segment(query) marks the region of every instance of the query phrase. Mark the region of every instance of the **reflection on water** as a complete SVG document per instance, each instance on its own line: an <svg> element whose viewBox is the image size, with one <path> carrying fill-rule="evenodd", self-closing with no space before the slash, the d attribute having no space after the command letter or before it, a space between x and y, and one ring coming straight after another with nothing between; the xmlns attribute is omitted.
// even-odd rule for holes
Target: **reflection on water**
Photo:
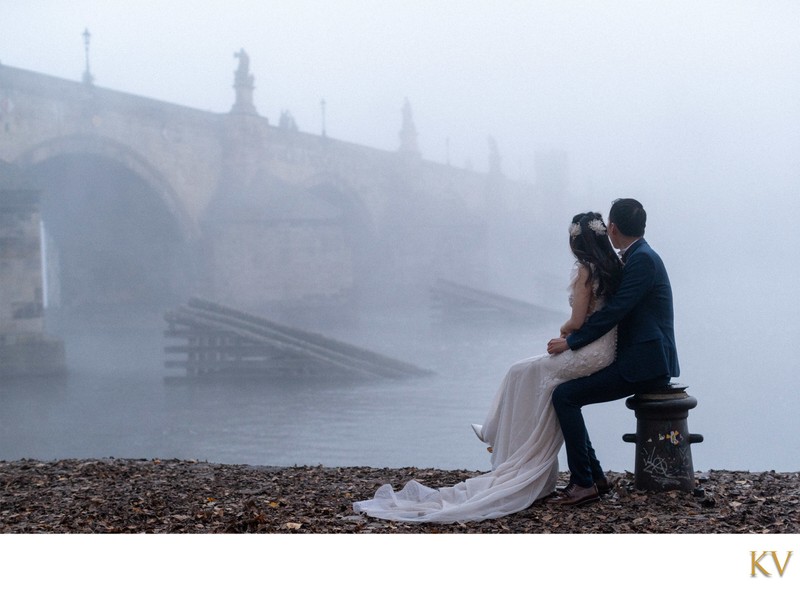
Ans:
<svg viewBox="0 0 800 594"><path fill-rule="evenodd" d="M341 331L334 337L437 371L435 376L399 381L329 385L309 383L250 381L243 383L166 385L163 380L163 326L158 320L113 330L73 330L65 336L70 375L59 380L23 379L4 382L0 388L0 459L38 458L43 459L103 457L136 458L177 458L260 465L303 465L396 467L405 466L488 470L489 456L470 430L470 423L481 421L507 367L517 360L543 351L553 323L530 328L484 324L454 330L397 316L372 320L346 332ZM621 434L635 431L634 415L620 401L585 409L590 433L603 465L612 470L633 470L634 446L622 442ZM720 449L720 440L702 420L702 395L699 408L690 414L690 430L706 435L706 442L693 447L695 468L735 468L790 470L791 461L762 464L748 460L746 450L737 455Z"/></svg>

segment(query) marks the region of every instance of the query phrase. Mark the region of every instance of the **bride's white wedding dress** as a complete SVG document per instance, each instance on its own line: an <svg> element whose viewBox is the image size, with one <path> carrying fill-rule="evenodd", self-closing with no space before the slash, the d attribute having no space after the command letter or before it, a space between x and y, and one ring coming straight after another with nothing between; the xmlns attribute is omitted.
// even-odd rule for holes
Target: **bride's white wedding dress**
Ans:
<svg viewBox="0 0 800 594"><path fill-rule="evenodd" d="M543 354L517 362L509 369L500 386L482 426L473 426L480 438L492 447L492 470L452 486L434 489L412 480L397 492L388 484L380 486L373 499L354 503L354 511L392 521L444 523L476 521L500 517L526 509L535 501L552 493L555 489L558 470L557 456L564 440L551 401L552 390L560 383L598 371L613 362L616 346L616 327L603 337L581 349L554 355ZM596 299L596 304L589 313L603 306L602 299Z"/></svg>

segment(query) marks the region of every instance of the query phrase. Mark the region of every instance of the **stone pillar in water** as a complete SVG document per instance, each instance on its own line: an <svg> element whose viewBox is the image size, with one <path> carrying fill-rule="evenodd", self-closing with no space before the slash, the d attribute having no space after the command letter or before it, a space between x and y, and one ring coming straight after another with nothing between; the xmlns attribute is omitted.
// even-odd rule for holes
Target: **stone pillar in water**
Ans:
<svg viewBox="0 0 800 594"><path fill-rule="evenodd" d="M46 336L44 330L43 280L39 199L39 193L18 168L0 161L0 377L59 374L65 371L64 345L62 341Z"/></svg>

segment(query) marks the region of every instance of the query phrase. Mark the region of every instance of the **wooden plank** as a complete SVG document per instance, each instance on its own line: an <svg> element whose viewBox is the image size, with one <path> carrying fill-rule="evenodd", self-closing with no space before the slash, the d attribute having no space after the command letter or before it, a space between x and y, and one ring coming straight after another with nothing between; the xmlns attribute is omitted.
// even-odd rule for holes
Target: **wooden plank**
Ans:
<svg viewBox="0 0 800 594"><path fill-rule="evenodd" d="M364 378L396 378L431 374L428 370L323 336L282 325L267 319L201 299L191 299L188 304L164 315L170 327L165 333L167 337L184 339L186 343L179 346L166 346L166 354L186 354L186 360L166 362L166 368L184 368L188 377L210 374L233 373L237 369L244 373L259 371L273 375L279 367L284 374L290 368L301 375L309 375L316 368L318 373L326 375L333 374Z"/></svg>
<svg viewBox="0 0 800 594"><path fill-rule="evenodd" d="M394 369L402 373L428 375L429 371L325 336L282 325L262 317L225 307L210 301L194 298L189 301L190 307L206 316L216 315L228 317L227 321L235 328L245 328L259 335L303 348L315 353L326 354L334 354L338 357L349 358L378 366ZM215 317L217 320L226 318Z"/></svg>
<svg viewBox="0 0 800 594"><path fill-rule="evenodd" d="M193 303L193 313L205 323L213 323L215 327L231 329L241 336L257 339L327 361L349 367L354 366L364 371L381 375L399 376L408 375L422 375L430 373L415 366L319 335L284 326L259 317L216 306L207 307L208 302L203 302L202 308Z"/></svg>
<svg viewBox="0 0 800 594"><path fill-rule="evenodd" d="M561 317L561 313L525 301L442 279L438 279L430 291L434 309L444 315L480 316L501 313L515 318L534 319Z"/></svg>

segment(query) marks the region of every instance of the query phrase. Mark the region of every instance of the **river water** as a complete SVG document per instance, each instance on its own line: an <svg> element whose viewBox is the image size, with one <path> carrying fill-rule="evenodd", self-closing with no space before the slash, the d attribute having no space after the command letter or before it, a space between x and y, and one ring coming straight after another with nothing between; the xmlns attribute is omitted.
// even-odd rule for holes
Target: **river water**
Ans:
<svg viewBox="0 0 800 594"><path fill-rule="evenodd" d="M340 328L327 335L435 371L430 377L344 384L256 381L206 384L164 383L164 322L157 317L112 324L73 325L58 331L65 339L69 371L65 378L6 380L0 387L0 459L123 458L176 458L240 464L400 467L407 466L479 470L489 469L489 455L470 429L470 423L480 422L509 364L542 351L553 332L553 321L530 326L491 323L444 326L424 317L400 314L364 316L357 327ZM703 400L702 375L694 376L701 386L698 408L689 415L690 431L706 434L706 442L692 446L696 469L794 470L794 453L767 457L754 444L758 439L737 439L708 425L715 409ZM584 409L590 433L601 460L608 470L634 470L634 445L622 442L621 434L635 431L635 419L622 400ZM751 436L761 430L751 422ZM763 430L765 435L776 428L774 423Z"/></svg>

